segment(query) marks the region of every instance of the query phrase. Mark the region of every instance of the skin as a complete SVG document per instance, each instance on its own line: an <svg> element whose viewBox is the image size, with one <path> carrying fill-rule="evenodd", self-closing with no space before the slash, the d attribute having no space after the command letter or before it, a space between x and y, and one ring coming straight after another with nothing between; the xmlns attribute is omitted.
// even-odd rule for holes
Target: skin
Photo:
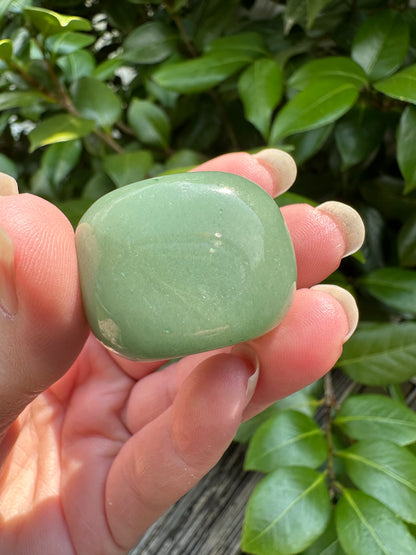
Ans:
<svg viewBox="0 0 416 555"><path fill-rule="evenodd" d="M298 290L292 307L280 326L250 344L259 359L260 373L256 389L247 405L247 383L255 369L249 357L230 353L230 349L190 356L155 373L161 363L134 363L111 354L91 336L83 313L78 283L73 230L63 214L46 201L29 194L0 196L0 224L14 242L18 310L14 320L0 313L0 438L0 554L115 555L126 553L157 518L196 483L215 465L231 442L240 422L277 400L320 378L337 360L350 327L343 306L327 292L309 289L336 270L345 252L346 239L332 218L304 204L284 208L283 213L293 239L298 267ZM269 165L241 152L207 162L202 169L231 171L252 179L273 195L279 190L279 178Z"/></svg>

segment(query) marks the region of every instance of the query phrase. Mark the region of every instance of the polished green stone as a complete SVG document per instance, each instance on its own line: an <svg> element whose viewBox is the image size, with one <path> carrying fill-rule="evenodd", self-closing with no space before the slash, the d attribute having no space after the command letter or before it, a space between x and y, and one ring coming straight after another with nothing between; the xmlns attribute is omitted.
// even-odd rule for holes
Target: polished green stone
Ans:
<svg viewBox="0 0 416 555"><path fill-rule="evenodd" d="M290 306L295 288L296 268L292 242L278 206L270 196L256 184L236 175L218 172L195 172L153 178L123 187L100 198L84 215L76 231L76 242L81 287L86 314L93 332L103 344L125 357L138 360L153 360L177 357L227 346L258 337L276 326Z"/></svg>

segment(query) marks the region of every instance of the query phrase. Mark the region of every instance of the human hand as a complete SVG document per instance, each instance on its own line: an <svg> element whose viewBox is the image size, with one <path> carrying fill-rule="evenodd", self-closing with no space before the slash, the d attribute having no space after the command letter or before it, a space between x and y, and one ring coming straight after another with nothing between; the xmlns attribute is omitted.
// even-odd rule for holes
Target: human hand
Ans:
<svg viewBox="0 0 416 555"><path fill-rule="evenodd" d="M235 348L189 356L154 373L163 363L131 362L111 354L89 333L80 298L73 230L62 213L46 201L29 194L18 195L13 180L3 177L0 181L0 318L0 462L0 554L108 555L126 553L157 518L215 465L233 438L241 421L320 377L333 366L341 352L342 344L355 328L358 314L353 298L338 288L312 287L336 270L342 257L360 247L363 237L362 223L357 214L338 202L317 209L304 205L289 206L282 210L294 243L298 268L298 288L292 308L278 327L262 337ZM232 171L256 182L274 196L284 191L294 179L294 167L286 155L267 150L257 157L242 153L225 155L202 165L201 170Z"/></svg>

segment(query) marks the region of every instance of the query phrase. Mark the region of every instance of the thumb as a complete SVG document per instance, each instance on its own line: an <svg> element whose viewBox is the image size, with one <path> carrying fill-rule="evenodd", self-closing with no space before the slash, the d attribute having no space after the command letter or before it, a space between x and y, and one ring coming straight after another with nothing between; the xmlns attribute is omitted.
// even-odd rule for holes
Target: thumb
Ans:
<svg viewBox="0 0 416 555"><path fill-rule="evenodd" d="M229 354L217 354L205 360L194 369L181 386L171 406L158 417L132 436L123 447L110 469L106 489L106 505L108 521L114 540L124 548L129 549L137 542L139 536L167 509L198 482L218 461L231 442L242 419L242 414L254 391L258 376L258 360L254 350L244 346L238 346Z"/></svg>
<svg viewBox="0 0 416 555"><path fill-rule="evenodd" d="M77 265L73 229L66 217L54 206L41 198L28 194L18 195L11 179L0 174L0 427L0 437L26 405L39 393L56 381L72 364L82 347L87 335L88 328L84 317L78 283Z"/></svg>

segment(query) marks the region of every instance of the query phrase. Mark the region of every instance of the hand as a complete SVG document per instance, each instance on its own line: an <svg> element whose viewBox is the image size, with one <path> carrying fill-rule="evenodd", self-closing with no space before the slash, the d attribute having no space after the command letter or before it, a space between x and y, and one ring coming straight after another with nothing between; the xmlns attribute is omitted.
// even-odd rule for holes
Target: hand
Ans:
<svg viewBox="0 0 416 555"><path fill-rule="evenodd" d="M7 555L109 555L126 553L138 540L145 530L170 506L214 466L232 440L241 420L259 412L271 403L316 380L334 365L345 341L355 328L358 315L354 300L346 291L326 286L313 287L336 269L342 257L359 248L364 237L360 217L345 205L331 203L315 209L307 205L292 205L282 210L294 243L298 267L298 288L292 308L277 329L240 347L189 356L154 373L161 363L130 362L111 354L90 335L83 313L79 289L73 231L63 214L43 199L27 194L18 195L14 181L4 175L0 180L0 422L0 553ZM230 171L252 179L274 196L291 186L296 171L290 158L279 151L268 150L255 157L244 153L227 154L203 165L200 169Z"/></svg>

